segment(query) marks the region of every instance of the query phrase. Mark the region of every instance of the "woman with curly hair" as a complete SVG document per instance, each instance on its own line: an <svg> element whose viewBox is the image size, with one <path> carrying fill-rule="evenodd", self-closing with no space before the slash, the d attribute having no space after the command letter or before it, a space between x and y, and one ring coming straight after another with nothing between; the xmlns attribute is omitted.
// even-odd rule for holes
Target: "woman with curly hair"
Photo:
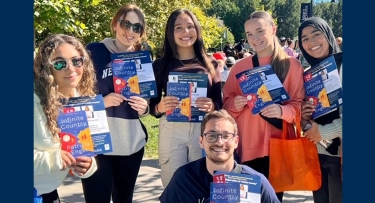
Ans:
<svg viewBox="0 0 375 203"><path fill-rule="evenodd" d="M83 45L77 38L62 34L56 34L48 37L41 43L34 59L34 186L37 190L39 195L43 197L43 203L51 203L60 202L57 190L71 169L74 174L82 178L86 178L92 175L97 169L95 159L88 157L80 157L74 158L69 152L62 150L58 133L60 132L57 123L58 114L62 111L63 105L61 101L70 97L79 96L94 96L96 79L94 68L87 51Z"/></svg>

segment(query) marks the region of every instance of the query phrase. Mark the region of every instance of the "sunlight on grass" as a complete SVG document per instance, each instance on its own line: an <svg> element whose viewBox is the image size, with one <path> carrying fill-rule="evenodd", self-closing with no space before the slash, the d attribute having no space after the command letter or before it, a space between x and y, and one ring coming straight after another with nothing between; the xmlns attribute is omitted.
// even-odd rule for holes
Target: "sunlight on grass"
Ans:
<svg viewBox="0 0 375 203"><path fill-rule="evenodd" d="M150 115L149 116L141 118L142 123L144 124L147 129L148 133L148 141L145 147L145 153L144 157L147 158L151 158L153 159L158 158L158 146L159 124L159 120Z"/></svg>

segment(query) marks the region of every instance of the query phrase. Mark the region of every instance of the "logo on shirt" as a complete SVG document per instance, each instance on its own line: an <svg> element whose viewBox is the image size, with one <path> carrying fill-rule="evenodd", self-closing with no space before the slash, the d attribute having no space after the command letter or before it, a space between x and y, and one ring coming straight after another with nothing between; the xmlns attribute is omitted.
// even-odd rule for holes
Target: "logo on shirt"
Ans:
<svg viewBox="0 0 375 203"><path fill-rule="evenodd" d="M102 78L103 79L109 76L112 76L112 71L111 62L106 65L104 71L103 69Z"/></svg>

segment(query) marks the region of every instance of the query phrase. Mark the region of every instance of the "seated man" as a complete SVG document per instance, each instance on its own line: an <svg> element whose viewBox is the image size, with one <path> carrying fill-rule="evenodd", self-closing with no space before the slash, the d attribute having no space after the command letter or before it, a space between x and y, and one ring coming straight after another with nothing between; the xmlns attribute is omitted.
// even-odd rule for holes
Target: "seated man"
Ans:
<svg viewBox="0 0 375 203"><path fill-rule="evenodd" d="M242 174L251 174L260 176L261 180L261 203L278 203L280 202L277 197L274 190L265 176L247 166L238 164L234 161L234 150L237 148L239 139L237 133L238 131L236 121L224 110L211 112L205 116L202 122L201 127L200 145L205 150L206 156L198 160L189 163L179 168L174 174L170 182L162 194L159 199L161 203L185 203L189 202L210 203L210 183L213 182L213 177L214 171L219 171L230 172L241 171Z"/></svg>

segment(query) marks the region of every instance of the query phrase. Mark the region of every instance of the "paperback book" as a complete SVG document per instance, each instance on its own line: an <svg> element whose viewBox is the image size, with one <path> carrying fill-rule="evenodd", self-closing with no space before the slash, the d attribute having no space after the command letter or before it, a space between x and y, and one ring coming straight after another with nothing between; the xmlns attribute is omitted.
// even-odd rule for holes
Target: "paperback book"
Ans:
<svg viewBox="0 0 375 203"><path fill-rule="evenodd" d="M169 72L168 82L175 83L187 83L191 84L191 119L188 121L183 121L186 122L201 122L206 113L202 111L201 112L197 106L196 108L195 102L197 98L202 97L207 97L208 75L206 74L195 73L173 72Z"/></svg>
<svg viewBox="0 0 375 203"><path fill-rule="evenodd" d="M58 126L61 130L59 134L61 145L61 149L71 153L73 157L86 156L90 157L95 155L94 146L91 134L89 128L87 117L85 111L74 111L72 112L59 114L58 119Z"/></svg>
<svg viewBox="0 0 375 203"><path fill-rule="evenodd" d="M342 95L342 87L341 82L336 63L333 56L331 56L314 66L304 72L304 83L306 94L306 99L314 104L315 110L312 115L313 119L320 117L334 110L335 110L343 104Z"/></svg>
<svg viewBox="0 0 375 203"><path fill-rule="evenodd" d="M119 60L113 60L112 63L112 69L113 79L114 89L115 93L118 93L129 99L132 96L139 96L140 92L140 90L137 72L136 70L136 66L134 62Z"/></svg>
<svg viewBox="0 0 375 203"><path fill-rule="evenodd" d="M260 183L261 183L260 177L256 175L246 174L236 173L232 172L228 172L216 171L213 177L213 182L219 184L230 184L235 183L235 185L231 185L230 188L235 189L239 191L240 202L243 203L260 203L261 199L261 187Z"/></svg>
<svg viewBox="0 0 375 203"><path fill-rule="evenodd" d="M257 67L241 72L236 75L237 80L244 96L246 97L248 105L254 115L258 114L265 107L275 103L279 103L286 100L289 100L290 98L284 87L270 65L266 65Z"/></svg>
<svg viewBox="0 0 375 203"><path fill-rule="evenodd" d="M139 96L146 99L157 97L158 95L154 72L153 70L151 56L149 51L138 51L136 52L128 52L111 54L112 64L114 60L115 61L134 62L136 69L136 73L138 77L139 92Z"/></svg>
<svg viewBox="0 0 375 203"><path fill-rule="evenodd" d="M82 136L87 140L91 139L95 155L108 153L113 151L111 138L107 120L107 117L105 109L104 102L102 95L97 95L93 97L86 96L84 97L72 97L65 103L63 111L63 115L65 114L74 113L80 115L84 115L87 121L88 125L88 131L85 127L85 133L86 137ZM77 125L75 121L72 125ZM60 135L61 139L64 135ZM87 136L90 135L90 137Z"/></svg>
<svg viewBox="0 0 375 203"><path fill-rule="evenodd" d="M189 83L174 83L168 82L167 84L167 88L166 95L178 97L180 103L179 104L176 108L172 110L168 110L166 113L166 118L168 122L189 122L191 119L191 84Z"/></svg>

